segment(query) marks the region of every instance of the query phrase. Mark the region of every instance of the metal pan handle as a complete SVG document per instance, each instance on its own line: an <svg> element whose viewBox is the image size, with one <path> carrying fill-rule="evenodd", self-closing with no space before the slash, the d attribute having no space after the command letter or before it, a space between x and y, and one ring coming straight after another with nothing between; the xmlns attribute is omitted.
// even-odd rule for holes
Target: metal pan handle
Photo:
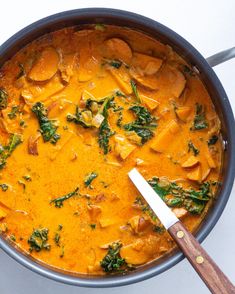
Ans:
<svg viewBox="0 0 235 294"><path fill-rule="evenodd" d="M210 66L213 67L224 62L233 58L235 58L235 47L232 47L232 48L222 51L211 56L206 59Z"/></svg>

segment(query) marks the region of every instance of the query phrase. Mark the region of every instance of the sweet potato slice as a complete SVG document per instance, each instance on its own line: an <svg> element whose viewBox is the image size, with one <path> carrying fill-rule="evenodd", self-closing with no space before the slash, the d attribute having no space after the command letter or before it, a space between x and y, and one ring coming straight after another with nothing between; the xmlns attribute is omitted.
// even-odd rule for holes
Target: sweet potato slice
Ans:
<svg viewBox="0 0 235 294"><path fill-rule="evenodd" d="M154 140L153 138L153 144L152 142L151 147L154 151L162 153L163 152L168 149L169 143L170 141L171 143L174 139L175 134L179 132L180 131L180 127L178 123L174 120L172 120L161 132L161 133L156 136Z"/></svg>
<svg viewBox="0 0 235 294"><path fill-rule="evenodd" d="M167 97L171 96L174 98L178 98L181 94L185 87L186 81L186 80L183 74L178 70L169 66L170 65L164 65L156 74L152 75L146 75L144 76L135 69L131 69L130 72L133 78L139 83L147 88L151 89L152 90L158 90L158 93L159 97Z"/></svg>
<svg viewBox="0 0 235 294"><path fill-rule="evenodd" d="M141 100L147 107L150 111L151 111L157 108L159 104L160 103L156 100L148 97L144 95L140 95Z"/></svg>
<svg viewBox="0 0 235 294"><path fill-rule="evenodd" d="M189 180L201 182L201 177L202 179L201 172L201 167L199 164L198 166L194 168L191 172L187 173L187 177Z"/></svg>
<svg viewBox="0 0 235 294"><path fill-rule="evenodd" d="M147 55L139 53L134 53L133 56L132 61L132 65L140 72L144 75L152 75L158 72L158 71L162 65L162 59L157 58Z"/></svg>
<svg viewBox="0 0 235 294"><path fill-rule="evenodd" d="M132 57L132 51L129 45L123 40L119 38L113 38L106 40L104 44L105 46L104 51L104 55L106 58L113 59L119 59L128 64L130 61Z"/></svg>
<svg viewBox="0 0 235 294"><path fill-rule="evenodd" d="M59 56L57 52L54 48L50 47L48 47L43 50L38 58L33 65L33 66L28 75L28 76L31 80L40 82L48 80L52 78L56 73L58 69L59 60Z"/></svg>
<svg viewBox="0 0 235 294"><path fill-rule="evenodd" d="M198 158L192 155L192 156L189 157L181 166L184 168L189 168L194 166L198 164L199 162Z"/></svg>
<svg viewBox="0 0 235 294"><path fill-rule="evenodd" d="M137 147L129 143L128 142L124 137L118 135L116 136L115 137L115 143L116 141L115 147L115 151L117 155L121 157L121 159L125 160L136 148Z"/></svg>
<svg viewBox="0 0 235 294"><path fill-rule="evenodd" d="M132 93L133 91L131 85L131 80L129 75L122 67L118 69L113 68L109 67L108 68L108 69L110 73L115 80L118 84L120 88L124 93L128 95Z"/></svg>
<svg viewBox="0 0 235 294"><path fill-rule="evenodd" d="M210 168L216 168L216 164L209 150L207 150L207 152L205 154L207 162Z"/></svg>
<svg viewBox="0 0 235 294"><path fill-rule="evenodd" d="M137 265L143 264L147 262L149 259L149 255L145 253L147 252L141 251L137 251L135 248L134 249L132 244L125 246L121 248L120 253L122 258L125 258L125 261L130 264Z"/></svg>
<svg viewBox="0 0 235 294"><path fill-rule="evenodd" d="M0 209L0 220L4 219L7 215L7 214L1 207Z"/></svg>
<svg viewBox="0 0 235 294"><path fill-rule="evenodd" d="M186 122L189 115L191 111L191 108L186 106L184 107L178 107L175 112L178 118L184 122Z"/></svg>

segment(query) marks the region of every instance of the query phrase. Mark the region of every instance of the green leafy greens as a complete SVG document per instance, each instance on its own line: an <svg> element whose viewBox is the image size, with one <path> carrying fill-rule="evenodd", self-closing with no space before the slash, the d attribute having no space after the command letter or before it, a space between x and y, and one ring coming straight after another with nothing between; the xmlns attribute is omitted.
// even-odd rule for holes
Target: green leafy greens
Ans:
<svg viewBox="0 0 235 294"><path fill-rule="evenodd" d="M7 146L1 146L0 153L0 169L4 168L5 167L7 158L9 157L16 148L22 141L21 136L18 134L11 134L9 140L9 142Z"/></svg>
<svg viewBox="0 0 235 294"><path fill-rule="evenodd" d="M127 131L134 131L140 138L141 136L141 143L143 144L153 137L154 133L153 134L153 129L157 128L156 118L153 116L151 114L145 107L137 105L133 105L128 109L135 113L136 119L135 121L124 125L123 128Z"/></svg>
<svg viewBox="0 0 235 294"><path fill-rule="evenodd" d="M67 194L54 199L50 201L50 203L54 203L55 207L60 208L63 206L63 202L68 199L74 196L78 195L79 188L77 187L75 190Z"/></svg>
<svg viewBox="0 0 235 294"><path fill-rule="evenodd" d="M104 257L100 264L104 272L109 273L113 273L118 272L123 270L127 265L125 261L120 255L120 250L122 246L122 244L118 242L115 242L110 245L109 246L107 254Z"/></svg>
<svg viewBox="0 0 235 294"><path fill-rule="evenodd" d="M187 209L190 213L195 214L201 214L201 213L205 207L207 202L211 199L213 195L210 182L205 182L199 186L198 190L192 189L194 188L185 189L174 182L166 181L161 182L159 178L155 177L148 182L153 188L156 192L164 201L169 207L183 207Z"/></svg>
<svg viewBox="0 0 235 294"><path fill-rule="evenodd" d="M195 147L195 145L191 142L193 141L189 141L188 144L188 152L192 151L195 157L196 156L201 152Z"/></svg>
<svg viewBox="0 0 235 294"><path fill-rule="evenodd" d="M91 189L91 184L94 179L98 177L98 174L94 172L91 172L91 173L87 175L84 181L84 183L86 187L90 187Z"/></svg>
<svg viewBox="0 0 235 294"><path fill-rule="evenodd" d="M12 106L11 111L12 112L8 113L8 117L12 120L12 119L16 118L17 114L18 112L19 114L19 106Z"/></svg>
<svg viewBox="0 0 235 294"><path fill-rule="evenodd" d="M113 107L112 100L113 102L114 97L107 97L104 102L101 108L101 114L103 115L104 119L99 128L98 138L98 142L101 149L103 149L103 153L106 154L108 153L110 149L109 144L109 138L115 134L116 133L112 131L108 122L108 109L112 107Z"/></svg>
<svg viewBox="0 0 235 294"><path fill-rule="evenodd" d="M59 139L60 139L60 135L56 133L58 126L56 125L56 121L48 119L47 110L44 106L44 104L40 102L37 102L33 105L32 110L32 111L36 116L38 120L40 127L40 131L42 134L44 142L48 142L49 140L52 144L56 144Z"/></svg>
<svg viewBox="0 0 235 294"><path fill-rule="evenodd" d="M133 80L131 80L131 84L132 90L136 98L138 103L141 103L141 99L138 92L136 84Z"/></svg>
<svg viewBox="0 0 235 294"><path fill-rule="evenodd" d="M8 190L8 185L3 183L4 184L0 184L0 187L2 190L4 192Z"/></svg>
<svg viewBox="0 0 235 294"><path fill-rule="evenodd" d="M5 89L1 88L0 89L0 110L5 109L7 107L8 101L8 94Z"/></svg>
<svg viewBox="0 0 235 294"><path fill-rule="evenodd" d="M218 136L214 135L208 140L208 146L215 145L216 144L218 140Z"/></svg>
<svg viewBox="0 0 235 294"><path fill-rule="evenodd" d="M208 127L208 123L205 116L205 111L203 105L196 103L196 110L194 119L193 124L193 126L189 129L192 130L200 130L204 129Z"/></svg>
<svg viewBox="0 0 235 294"><path fill-rule="evenodd" d="M30 247L29 249L31 253L34 249L37 253L38 252L42 250L50 250L50 245L47 243L48 239L48 234L49 230L46 228L41 228L37 229L34 229L32 234L28 240L28 245L29 243Z"/></svg>

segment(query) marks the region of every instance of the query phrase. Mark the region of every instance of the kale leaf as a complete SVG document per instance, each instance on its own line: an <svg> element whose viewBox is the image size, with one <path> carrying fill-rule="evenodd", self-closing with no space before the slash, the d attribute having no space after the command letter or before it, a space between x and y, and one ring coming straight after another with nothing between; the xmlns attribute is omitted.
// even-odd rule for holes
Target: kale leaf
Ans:
<svg viewBox="0 0 235 294"><path fill-rule="evenodd" d="M153 137L154 133L153 134L153 129L157 128L156 118L153 116L151 114L144 106L134 105L128 109L135 113L136 119L135 121L124 125L123 128L127 131L134 131L140 138L141 136L141 143L143 144Z"/></svg>
<svg viewBox="0 0 235 294"><path fill-rule="evenodd" d="M174 182L170 182L163 181L163 185L159 178L154 177L148 182L153 188L156 192L164 201L169 207L185 207L190 213L195 214L201 214L201 213L205 207L207 202L212 198L213 194L211 188L211 182L205 182L199 186L198 191L192 188L188 189L185 189Z"/></svg>
<svg viewBox="0 0 235 294"><path fill-rule="evenodd" d="M74 196L78 195L79 188L77 187L75 190L67 194L54 199L50 201L50 203L54 203L55 207L60 208L63 206L63 202L68 199Z"/></svg>
<svg viewBox="0 0 235 294"><path fill-rule="evenodd" d="M4 192L8 190L8 185L3 183L4 184L0 184L0 187L2 190Z"/></svg>
<svg viewBox="0 0 235 294"><path fill-rule="evenodd" d="M30 247L29 249L31 253L34 249L37 253L38 252L42 250L50 250L50 245L47 243L48 239L48 234L49 230L46 228L41 228L37 229L34 229L32 234L28 240L28 245L29 243Z"/></svg>
<svg viewBox="0 0 235 294"><path fill-rule="evenodd" d="M114 98L115 97L107 97L103 103L101 107L101 114L103 115L104 119L99 128L98 138L98 142L101 149L103 149L104 154L106 154L108 153L110 149L109 144L109 138L115 134L111 129L108 122L108 109L112 107L113 107L112 102Z"/></svg>
<svg viewBox="0 0 235 294"><path fill-rule="evenodd" d="M90 187L91 189L91 184L93 180L97 177L98 177L98 174L94 172L91 172L91 173L87 175L84 181L84 183L86 187Z"/></svg>
<svg viewBox="0 0 235 294"><path fill-rule="evenodd" d="M208 141L207 144L208 142L208 146L215 145L218 140L218 136L217 135L213 135Z"/></svg>
<svg viewBox="0 0 235 294"><path fill-rule="evenodd" d="M199 130L204 129L208 127L208 123L205 116L205 111L203 105L196 103L196 110L194 119L193 124L193 126L189 129L192 130Z"/></svg>
<svg viewBox="0 0 235 294"><path fill-rule="evenodd" d="M192 151L195 157L196 156L201 152L195 147L196 146L192 143L191 139L188 143L188 152Z"/></svg>
<svg viewBox="0 0 235 294"><path fill-rule="evenodd" d="M0 152L0 169L2 169L6 164L6 160L12 153L21 142L22 144L22 140L20 135L18 134L11 134L9 140L8 145L6 146L1 147Z"/></svg>
<svg viewBox="0 0 235 294"><path fill-rule="evenodd" d="M59 139L60 139L60 135L56 133L58 126L57 126L55 121L53 120L48 119L47 110L44 106L44 104L40 102L37 102L33 105L32 110L32 111L36 116L38 120L40 127L40 131L42 134L44 142L48 142L49 140L52 144L56 144Z"/></svg>
<svg viewBox="0 0 235 294"><path fill-rule="evenodd" d="M11 119L11 120L15 118L16 118L17 113L19 113L19 106L12 106L10 114L9 112L8 115L9 119Z"/></svg>
<svg viewBox="0 0 235 294"><path fill-rule="evenodd" d="M132 90L136 98L138 103L141 103L141 99L138 92L136 84L132 79L130 83L131 83Z"/></svg>
<svg viewBox="0 0 235 294"><path fill-rule="evenodd" d="M7 107L8 101L8 94L5 89L1 88L0 89L0 110L5 109Z"/></svg>
<svg viewBox="0 0 235 294"><path fill-rule="evenodd" d="M115 242L110 245L109 246L107 254L104 257L100 264L104 272L109 273L113 273L121 271L126 266L127 266L125 259L123 259L120 255L120 250L122 246L122 244L118 242Z"/></svg>

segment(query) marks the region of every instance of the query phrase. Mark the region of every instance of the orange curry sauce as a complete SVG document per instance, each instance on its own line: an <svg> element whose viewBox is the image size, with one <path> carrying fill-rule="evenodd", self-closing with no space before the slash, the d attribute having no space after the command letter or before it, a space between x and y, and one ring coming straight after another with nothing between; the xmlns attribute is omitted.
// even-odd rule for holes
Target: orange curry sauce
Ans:
<svg viewBox="0 0 235 294"><path fill-rule="evenodd" d="M1 68L0 87L0 232L18 247L44 263L65 270L87 274L115 273L144 264L165 254L174 247L174 243L128 178L127 173L135 166L160 194L173 211L192 232L197 228L211 203L217 188L221 167L223 150L220 135L220 123L211 100L203 84L196 73L169 47L139 32L113 26L97 25L82 29L70 28L54 32L34 41L17 53Z"/></svg>

